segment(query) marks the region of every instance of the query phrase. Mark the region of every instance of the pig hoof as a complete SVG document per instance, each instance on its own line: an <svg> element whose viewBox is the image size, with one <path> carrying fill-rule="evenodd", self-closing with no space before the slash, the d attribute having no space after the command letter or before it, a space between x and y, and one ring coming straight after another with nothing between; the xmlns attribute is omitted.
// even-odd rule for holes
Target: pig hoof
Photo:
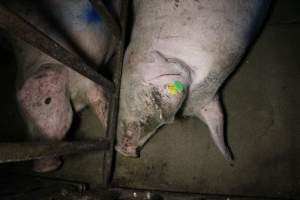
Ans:
<svg viewBox="0 0 300 200"><path fill-rule="evenodd" d="M126 147L118 145L115 148L115 150L121 154L122 155L126 157L131 157L135 158L140 156L140 152L138 147L136 147L128 146Z"/></svg>
<svg viewBox="0 0 300 200"><path fill-rule="evenodd" d="M33 162L33 166L32 170L39 173L43 173L52 171L56 170L62 166L63 162L60 158L48 158L44 159L36 160Z"/></svg>

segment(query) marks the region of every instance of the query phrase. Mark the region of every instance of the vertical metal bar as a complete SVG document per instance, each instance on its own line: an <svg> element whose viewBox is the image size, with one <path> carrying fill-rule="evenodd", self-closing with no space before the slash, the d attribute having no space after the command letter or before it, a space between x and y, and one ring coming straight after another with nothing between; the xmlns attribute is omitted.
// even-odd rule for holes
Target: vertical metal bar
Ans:
<svg viewBox="0 0 300 200"><path fill-rule="evenodd" d="M40 31L20 17L10 11L2 5L0 3L0 28L7 32L11 35L16 36L22 40L27 42L33 46L69 67L86 77L99 84L110 94L114 92L114 85L111 81L107 79L85 63L82 59L74 55L64 48L59 44Z"/></svg>
<svg viewBox="0 0 300 200"><path fill-rule="evenodd" d="M103 177L103 181L105 188L109 187L112 176L113 171L114 151L114 145L116 134L117 129L118 113L119 99L119 95L121 83L121 78L123 62L124 49L125 45L126 28L128 13L129 4L129 0L121 0L122 4L120 13L122 36L121 40L118 45L117 52L115 58L115 62L116 66L114 72L114 81L116 89L115 95L111 97L110 106L109 118L108 124L108 128L106 132L106 136L109 140L111 144L110 149L104 153Z"/></svg>

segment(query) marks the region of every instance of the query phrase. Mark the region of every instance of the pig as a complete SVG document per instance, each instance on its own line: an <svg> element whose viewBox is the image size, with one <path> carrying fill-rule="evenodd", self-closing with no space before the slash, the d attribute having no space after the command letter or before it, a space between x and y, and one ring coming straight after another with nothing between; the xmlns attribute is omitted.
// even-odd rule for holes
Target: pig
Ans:
<svg viewBox="0 0 300 200"><path fill-rule="evenodd" d="M220 100L219 89L223 82L236 67L262 26L272 1L266 0L141 0L134 0L134 22L130 42L125 54L121 86L119 120L116 145L115 149L121 154L128 157L138 157L143 146L157 131L159 127L173 122L175 116L178 112L184 116L198 118L207 125L212 139L226 160L232 161L233 155L224 138L224 116Z"/></svg>
<svg viewBox="0 0 300 200"><path fill-rule="evenodd" d="M78 112L87 106L94 112L104 128L107 126L108 104L108 96L101 86L88 79L30 45L20 40L11 38L11 42L15 53L16 62L18 67L17 82L17 98L21 112L27 124L33 140L49 142L56 142L64 139L72 123L73 116L73 112ZM26 1L22 2L9 0L3 2L8 8L14 11L58 43L71 52L81 57L88 63L98 68L109 60L113 53L116 40L88 0L78 0L68 1L54 0ZM37 172L48 172L58 169L63 163L62 159L57 156L33 161L33 170ZM113 5L117 4L115 0Z"/></svg>

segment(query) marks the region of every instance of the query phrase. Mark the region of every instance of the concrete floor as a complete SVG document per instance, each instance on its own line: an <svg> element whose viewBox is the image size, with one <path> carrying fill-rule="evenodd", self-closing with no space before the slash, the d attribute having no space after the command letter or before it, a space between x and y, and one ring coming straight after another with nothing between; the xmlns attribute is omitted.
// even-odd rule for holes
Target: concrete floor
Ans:
<svg viewBox="0 0 300 200"><path fill-rule="evenodd" d="M223 91L223 99L227 114L227 138L235 157L234 165L230 166L222 157L209 137L207 129L204 124L193 118L187 119L178 119L174 124L163 127L147 144L143 150L140 159L132 159L117 157L116 166L113 182L115 186L119 186L135 188L222 194L257 195L262 196L300 196L300 162L298 158L300 153L300 109L298 86L300 82L300 2L296 0L288 0L284 1L278 1L270 18L263 32L242 64L227 83ZM95 187L102 184L102 153L89 153L89 154L66 157L64 167L57 172L46 175L91 183ZM1 91L9 93L9 98L1 98L1 111L9 115L0 118L2 129L6 134L0 134L0 141L17 141L27 139L24 134L25 126L16 110L13 94L13 86L8 88L5 80L0 86ZM75 134L75 139L96 139L104 134L93 114L87 109L80 114L81 118L80 128ZM10 68L5 68L9 74L16 73ZM6 63L9 67L12 63Z"/></svg>

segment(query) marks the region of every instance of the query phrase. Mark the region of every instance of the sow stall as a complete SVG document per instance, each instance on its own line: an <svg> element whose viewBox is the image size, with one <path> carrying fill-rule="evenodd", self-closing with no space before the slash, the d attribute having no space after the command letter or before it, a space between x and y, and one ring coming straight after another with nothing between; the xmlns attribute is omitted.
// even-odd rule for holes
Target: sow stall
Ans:
<svg viewBox="0 0 300 200"><path fill-rule="evenodd" d="M297 158L299 136L295 136L291 140L275 135L278 151L284 149L288 158L281 158L279 153L268 157L263 152L260 158L256 152L252 153L251 163L244 162L253 173L260 171L265 174L257 174L253 177L249 177L249 171L242 167L231 168L224 164L221 157L215 156L217 153L210 149L210 145L204 137L196 138L203 141L196 145L192 136L180 136L178 132L189 130L193 127L205 132L204 125L195 125L194 121L180 121L170 127L161 129L158 135L145 149L144 155L141 159L133 160L122 158L117 159L113 148L116 134L120 83L123 56L130 25L130 0L123 0L120 12L120 22L109 14L108 10L101 0L90 0L114 35L118 42L116 46L116 54L110 62L113 72L110 78L97 72L80 58L74 55L20 17L15 13L0 4L0 29L23 40L104 87L110 95L110 107L108 127L106 133L100 136L95 133L92 139L69 140L65 142L51 144L27 142L21 140L4 142L0 141L0 160L2 173L0 179L0 199L125 199L164 199L169 200L185 199L189 200L210 199L290 199L299 197L300 184L299 179L299 162ZM295 36L299 31L298 20L276 20L276 14L274 20L267 24L267 30L262 36L263 41L256 45L248 60L258 66L252 70L247 67L248 57L244 62L242 72L237 72L252 77L256 76L264 88L266 83L259 74L268 72L266 68L260 69L257 63L257 54L270 57L268 67L273 66L272 61L276 62L273 57L261 51L269 50L265 41L277 38L279 33L288 34L295 43L289 52L299 44L300 39ZM25 171L27 161L52 156L63 156L75 160L81 155L81 161L87 161L86 172L76 167L67 176L61 176L61 173L41 175ZM256 103L261 110L253 111L261 121L262 125L255 119L249 119L250 123L256 122L258 126L245 133L262 132L266 129L270 130L277 125L276 118L280 113L277 108L265 109L268 105L267 99ZM269 97L263 91L259 92L248 83L244 75L240 80L234 77L228 84L234 92L244 94L241 88L232 86L235 83L243 83L255 94L261 94L262 99ZM191 171L196 168L195 174L206 173L211 174L209 163L213 163L213 168L225 182L215 177L211 180L215 184L207 184L205 179L197 179L196 175L192 176ZM241 109L233 107L240 104L225 90L225 101L232 102L229 108L233 108L233 114L229 117L229 121L238 118ZM290 73L284 74L291 79L284 79L287 87L293 85L288 80L297 80L296 64L291 64ZM202 144L202 148L197 154L192 147L188 152L181 151L186 147L179 141L184 141L194 147ZM237 186L231 190L219 185L231 185L230 180L237 184L248 183L247 188L254 188L249 190ZM245 140L251 137L255 139L261 138L261 141L273 136L253 135L245 136ZM244 155L249 156L238 143L233 142L233 147ZM241 126L237 125L229 127L230 130L241 129L247 123L241 120ZM272 154L268 143L263 147L257 142L258 150L266 149ZM279 75L276 66L270 73L274 75L274 79L269 79L270 83ZM84 181L76 177L82 173L90 173ZM202 150L203 154L208 153L216 158L208 158L199 153ZM300 6L292 1L286 1L292 5L296 5L292 12ZM270 114L276 116L270 120L266 120L265 116ZM292 23L294 33L286 31ZM82 157L96 158L92 163ZM274 49L287 48L283 43L281 47L274 45ZM247 107L246 111L251 117L252 108ZM253 168L255 159L261 167ZM251 101L241 97L240 101L246 103ZM233 134L232 139L236 142L239 136ZM293 125L289 133L293 130L297 131L297 125ZM177 170L177 177L173 177L172 171ZM266 93L271 93L275 91L270 87ZM173 142L167 139L171 137L177 137ZM248 147L245 141L245 148L254 148L254 144ZM197 162L201 163L199 156L203 156L201 164L192 164ZM235 173L231 179L227 172ZM292 57L280 54L287 60ZM295 101L296 94L288 100ZM291 109L284 102L279 104ZM219 171L214 167L221 163ZM299 103L293 103L297 110ZM294 112L289 111L289 115L294 116ZM95 169L88 171L96 163ZM98 175L93 176L94 172L101 175L101 179ZM235 181L240 175L241 181ZM191 183L192 187L183 187ZM278 176L285 177L279 181ZM292 122L296 122L297 114ZM181 170L177 168L185 164ZM244 169L246 177L242 177ZM261 183L257 181L261 175ZM289 164L283 165L284 160ZM96 152L95 156L88 157ZM263 159L271 162L262 162ZM94 125L89 128L85 129L93 129ZM281 4L282 8L287 4ZM101 151L101 157L97 153ZM186 180L188 176L191 180ZM268 181L270 186L266 186ZM274 193L275 189L279 193ZM210 189L208 185L212 185Z"/></svg>

